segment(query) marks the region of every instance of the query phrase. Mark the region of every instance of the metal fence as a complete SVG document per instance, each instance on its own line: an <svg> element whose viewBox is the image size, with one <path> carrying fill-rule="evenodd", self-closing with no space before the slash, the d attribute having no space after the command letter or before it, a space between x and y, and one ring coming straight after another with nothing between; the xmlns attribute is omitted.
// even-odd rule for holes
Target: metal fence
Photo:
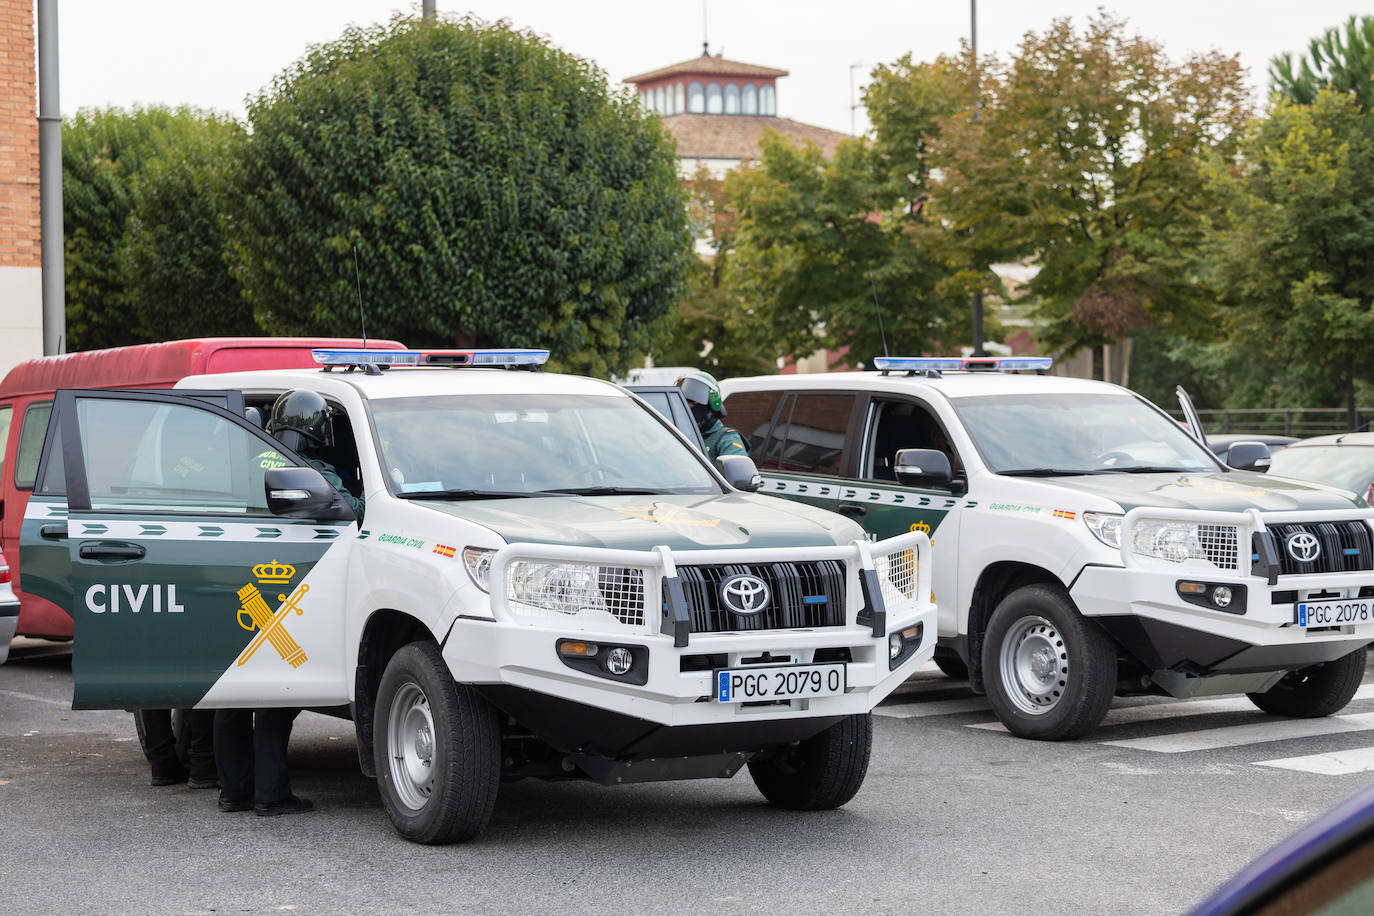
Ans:
<svg viewBox="0 0 1374 916"><path fill-rule="evenodd" d="M1198 411L1205 432L1210 435L1242 433L1287 435L1301 438L1351 431L1347 421L1347 411L1343 408L1276 408L1272 409L1215 409ZM1374 406L1356 409L1356 429L1360 429L1374 418ZM1180 420L1184 418L1180 411L1170 411L1171 415Z"/></svg>

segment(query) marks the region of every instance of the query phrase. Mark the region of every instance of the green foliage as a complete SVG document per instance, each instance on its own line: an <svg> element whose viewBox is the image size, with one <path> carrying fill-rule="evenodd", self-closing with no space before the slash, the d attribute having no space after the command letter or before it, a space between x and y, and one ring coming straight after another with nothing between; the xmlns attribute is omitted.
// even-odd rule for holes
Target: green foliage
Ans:
<svg viewBox="0 0 1374 916"><path fill-rule="evenodd" d="M1115 341L1132 331L1152 324L1173 335L1204 337L1214 332L1214 320L1206 290L1196 282L1196 248L1221 208L1204 179L1204 164L1212 158L1229 160L1250 110L1238 60L1215 52L1173 63L1157 44L1127 33L1125 22L1104 12L1090 19L1082 34L1066 19L1055 20L1044 33L1028 33L1009 63L980 59L981 109L958 112L943 121L935 160L942 174L934 193L952 230L969 232L1002 257L1029 260L1041 268L1027 288L1047 323L1041 339L1050 349L1072 351Z"/></svg>
<svg viewBox="0 0 1374 916"><path fill-rule="evenodd" d="M529 34L471 20L395 19L389 26L347 30L339 40L313 49L249 104L252 140L244 145L230 230L237 258L236 270L262 326L272 333L339 333L357 328L353 251L356 245L370 333L400 338L413 345L468 343L548 346L560 368L603 375L624 368L636 352L643 353L680 289L691 256L683 193L671 144L656 118L644 113L628 92L611 93L601 71Z"/></svg>
<svg viewBox="0 0 1374 916"><path fill-rule="evenodd" d="M1213 183L1228 198L1228 226L1214 242L1215 280L1227 303L1226 326L1233 340L1243 342L1247 357L1265 362L1268 384L1244 399L1328 404L1343 396L1352 411L1356 379L1374 370L1374 169L1374 134L1356 96L1324 87L1307 106L1276 96L1267 119L1257 124L1246 141L1239 173L1217 173Z"/></svg>
<svg viewBox="0 0 1374 916"><path fill-rule="evenodd" d="M1292 54L1285 52L1271 60L1269 71L1272 90L1299 104L1312 104L1323 87L1355 95L1361 109L1368 111L1374 101L1374 16L1351 16L1342 28L1332 28L1310 41L1307 55L1295 60Z"/></svg>
<svg viewBox="0 0 1374 916"><path fill-rule="evenodd" d="M134 204L132 185L145 168L162 153L169 138L199 122L203 115L190 109L154 108L83 110L64 121L62 134L65 288L68 350L116 346L149 339L138 330L128 294L128 279L117 252Z"/></svg>
<svg viewBox="0 0 1374 916"><path fill-rule="evenodd" d="M230 164L245 136L241 126L231 120L207 115L188 121L161 138L159 150L130 181L131 208L117 260L126 284L125 292L141 333L156 340L201 336L244 336L262 334L226 263L227 240L221 224Z"/></svg>

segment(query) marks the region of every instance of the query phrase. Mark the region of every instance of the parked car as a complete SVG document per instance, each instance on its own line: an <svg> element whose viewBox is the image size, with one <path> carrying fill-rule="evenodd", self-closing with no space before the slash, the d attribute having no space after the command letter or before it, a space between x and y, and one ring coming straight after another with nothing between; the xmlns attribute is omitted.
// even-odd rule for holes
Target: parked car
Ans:
<svg viewBox="0 0 1374 916"><path fill-rule="evenodd" d="M1270 474L1332 486L1358 494L1368 503L1374 504L1374 432L1358 432L1316 437L1299 441L1282 450L1271 459Z"/></svg>
<svg viewBox="0 0 1374 916"><path fill-rule="evenodd" d="M1230 447L1234 444L1240 442L1259 442L1268 446L1271 454L1276 453L1291 444L1298 441L1298 437L1268 434L1246 434L1230 433L1226 434L1206 436L1206 443L1222 462L1226 464Z"/></svg>
<svg viewBox="0 0 1374 916"><path fill-rule="evenodd" d="M873 360L880 371L783 375L727 380L722 386L733 425L748 437L766 492L851 515L876 539L916 530L928 532L939 549L933 587L939 604L940 657L961 662L1009 731L1023 737L1065 740L1096 728L1117 693L1160 693L1178 697L1245 692L1259 708L1277 715L1326 716L1346 706L1365 672L1365 646L1374 639L1374 511L1336 490L1236 469L1258 464L1265 446L1233 447L1229 467L1163 411L1128 389L1100 382L995 370L1048 370L1049 359L945 359L882 357Z"/></svg>

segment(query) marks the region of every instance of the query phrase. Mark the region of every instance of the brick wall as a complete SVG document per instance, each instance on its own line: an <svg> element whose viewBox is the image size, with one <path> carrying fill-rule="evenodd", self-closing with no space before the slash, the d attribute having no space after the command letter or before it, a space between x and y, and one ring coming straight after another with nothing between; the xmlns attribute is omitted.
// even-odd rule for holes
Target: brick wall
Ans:
<svg viewBox="0 0 1374 916"><path fill-rule="evenodd" d="M39 165L37 115L34 0L0 0L0 267L40 267Z"/></svg>

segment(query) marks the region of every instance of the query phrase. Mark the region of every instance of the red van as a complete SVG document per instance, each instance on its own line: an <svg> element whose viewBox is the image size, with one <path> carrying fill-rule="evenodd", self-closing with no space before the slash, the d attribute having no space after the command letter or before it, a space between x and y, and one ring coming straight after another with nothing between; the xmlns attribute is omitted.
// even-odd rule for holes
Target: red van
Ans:
<svg viewBox="0 0 1374 916"><path fill-rule="evenodd" d="M20 531L43 444L55 390L65 388L170 388L185 376L263 369L310 368L315 366L310 350L323 347L354 348L364 346L363 340L347 338L201 338L80 352L29 360L13 368L0 383L0 554L10 558L14 589L20 603L16 634L67 640L73 636L73 619L57 605L22 591L22 570L18 565ZM405 349L401 343L389 340L368 340L366 346L379 349ZM8 647L8 626L0 626L0 643Z"/></svg>

